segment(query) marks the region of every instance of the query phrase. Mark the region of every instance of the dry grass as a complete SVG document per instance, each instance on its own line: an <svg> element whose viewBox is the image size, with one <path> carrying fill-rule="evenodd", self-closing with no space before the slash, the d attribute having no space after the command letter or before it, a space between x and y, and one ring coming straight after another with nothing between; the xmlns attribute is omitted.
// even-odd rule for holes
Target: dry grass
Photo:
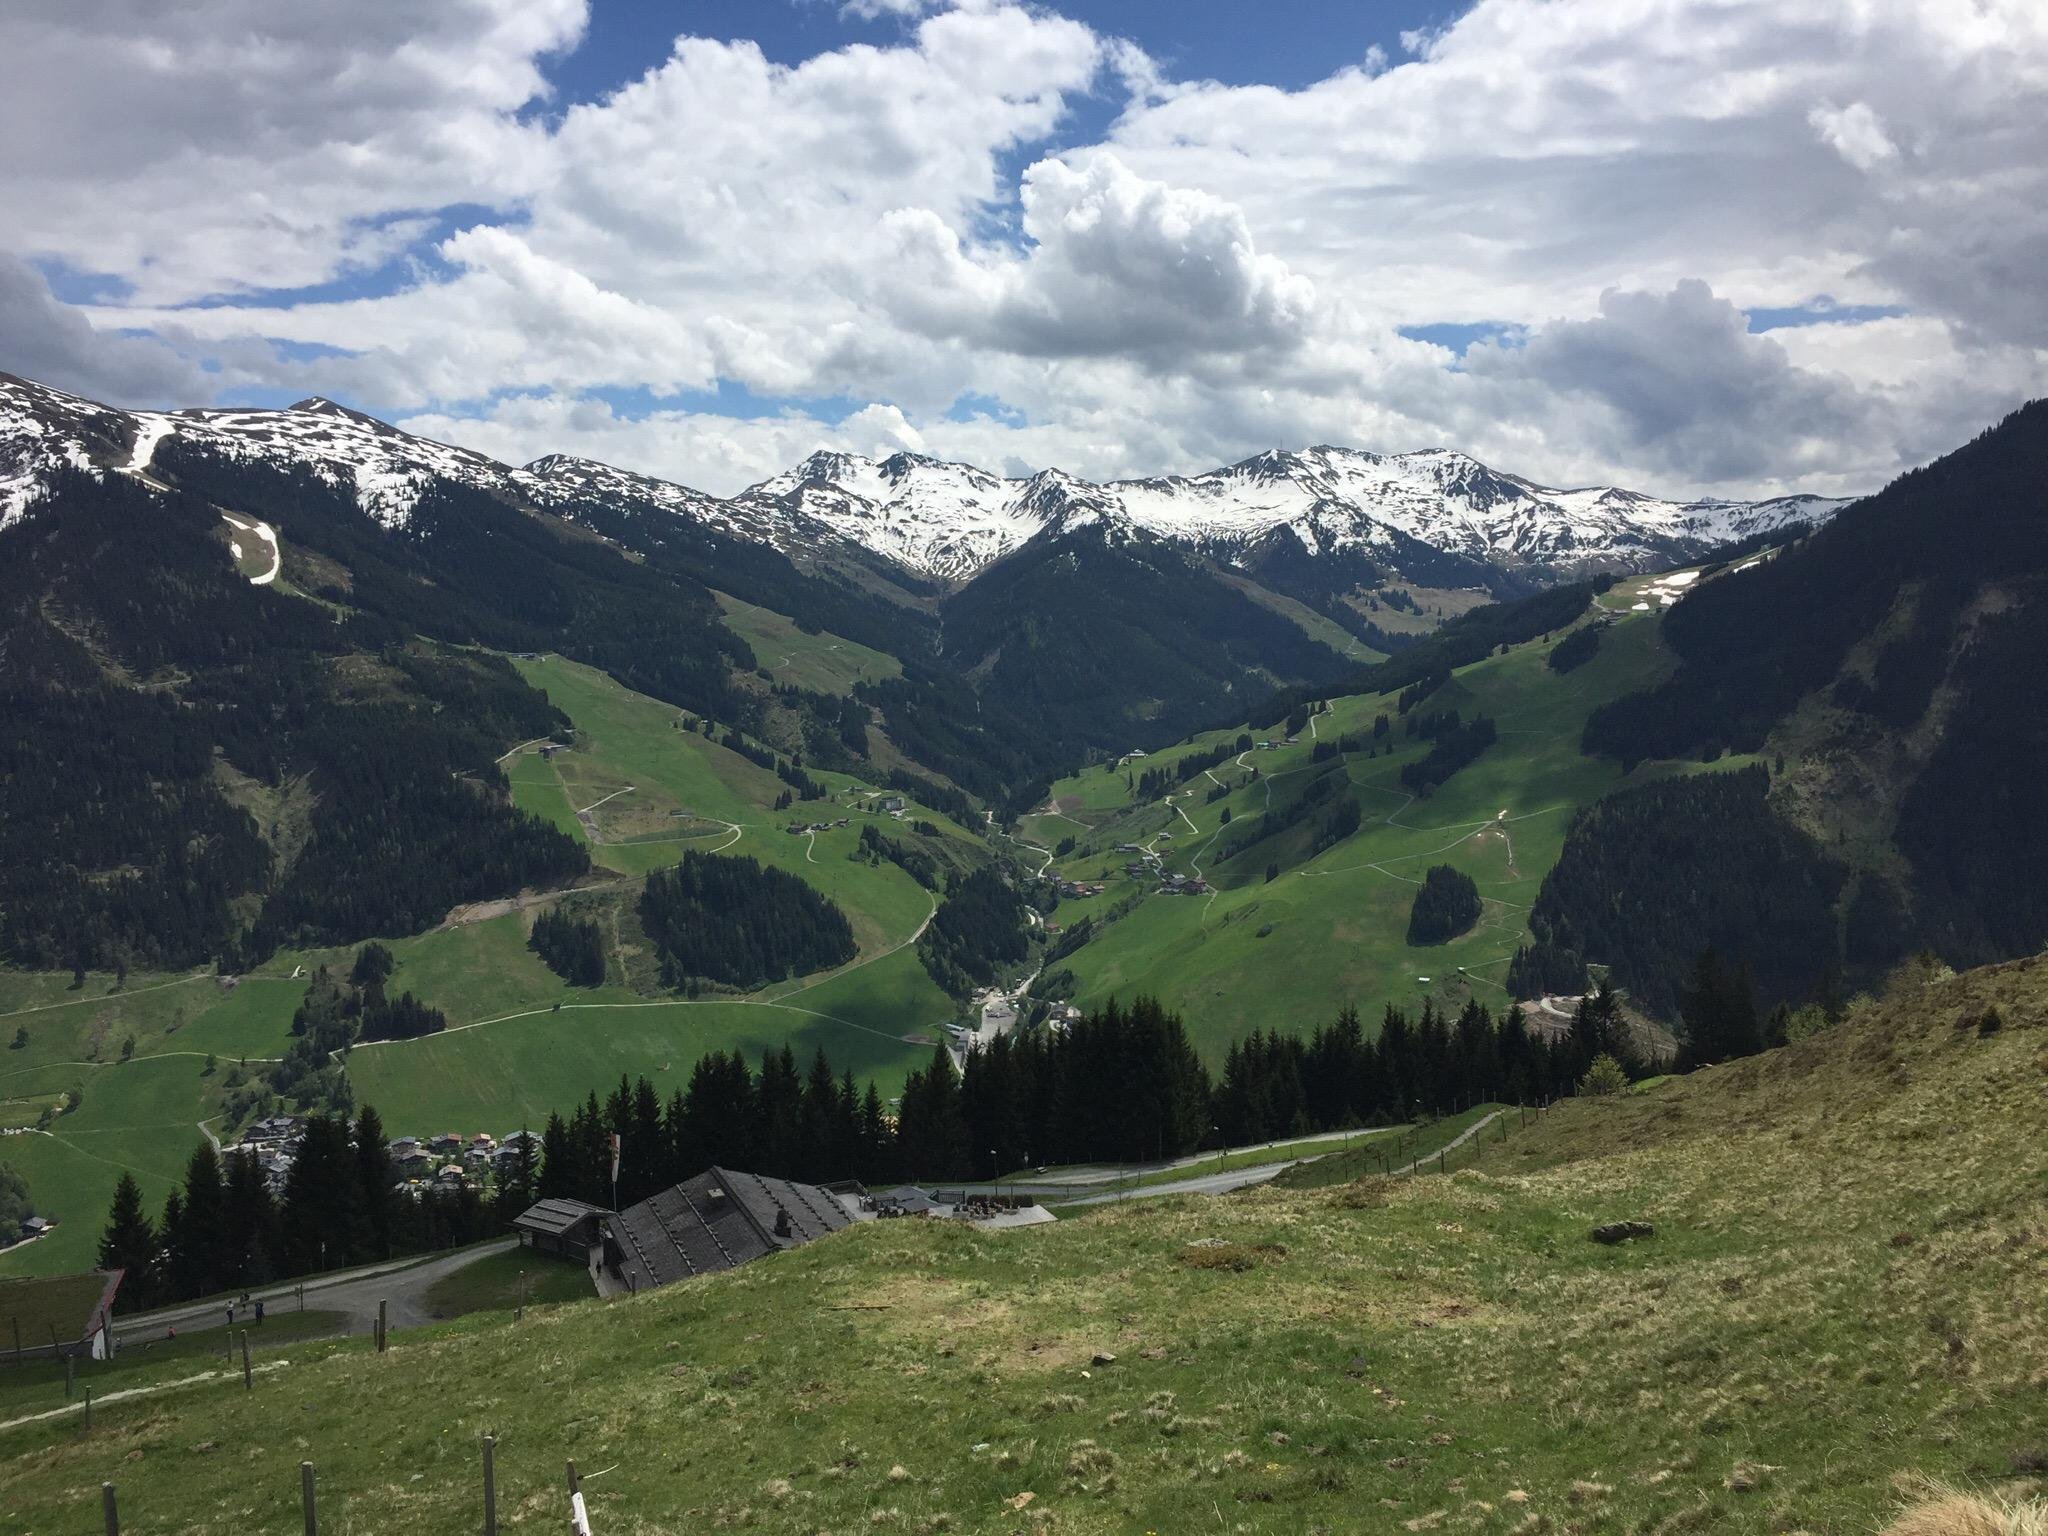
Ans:
<svg viewBox="0 0 2048 1536"><path fill-rule="evenodd" d="M2036 1499L2006 1500L1935 1487L1929 1490L1925 1498L1909 1507L1885 1528L1884 1536L2048 1536L2048 1504Z"/></svg>

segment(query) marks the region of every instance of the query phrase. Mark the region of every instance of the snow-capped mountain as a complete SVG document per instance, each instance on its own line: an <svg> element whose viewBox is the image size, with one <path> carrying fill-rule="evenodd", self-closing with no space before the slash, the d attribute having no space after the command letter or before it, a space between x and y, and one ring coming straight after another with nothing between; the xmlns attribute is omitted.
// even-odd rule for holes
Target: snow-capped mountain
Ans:
<svg viewBox="0 0 2048 1536"><path fill-rule="evenodd" d="M1596 569L1632 569L1694 557L1713 547L1798 522L1824 522L1848 501L1789 496L1755 503L1718 500L1676 502L1611 487L1555 489L1491 470L1465 454L1444 450L1388 455L1321 445L1301 452L1271 451L1205 474L1092 484L1053 470L1017 480L905 453L877 462L849 454L823 453L743 494L741 501L766 499L808 513L846 537L929 575L963 580L1040 533L1090 519L1119 523L1229 559L1279 534L1291 534L1309 555L1352 549L1396 559L1405 540L1501 566L1565 575Z"/></svg>
<svg viewBox="0 0 2048 1536"><path fill-rule="evenodd" d="M23 515L42 494L42 484L56 467L124 471L148 477L159 445L173 437L237 460L304 467L334 485L350 487L363 511L387 526L403 526L424 490L437 478L492 491L500 489L511 472L485 455L407 434L383 422L316 396L285 409L199 409L165 412L113 410L33 382L0 373L0 527Z"/></svg>
<svg viewBox="0 0 2048 1536"><path fill-rule="evenodd" d="M1422 552L1552 580L1600 569L1635 570L1692 559L1717 546L1797 522L1824 522L1849 502L1805 496L1759 501L1672 501L1613 487L1555 489L1497 471L1449 449L1389 455L1329 446L1265 453L1207 473L1095 484L1054 469L1017 479L905 452L880 460L826 451L729 499L569 455L549 455L516 469L474 451L425 439L318 397L281 410L118 411L29 381L0 374L0 527L27 513L58 466L149 475L160 445L173 438L238 459L303 467L353 494L365 513L388 527L403 527L426 489L441 479L573 518L590 505L679 517L794 555L864 551L924 577L961 583L1036 537L1094 527L1113 535L1149 535L1242 565L1288 541L1307 557L1356 552L1402 571Z"/></svg>

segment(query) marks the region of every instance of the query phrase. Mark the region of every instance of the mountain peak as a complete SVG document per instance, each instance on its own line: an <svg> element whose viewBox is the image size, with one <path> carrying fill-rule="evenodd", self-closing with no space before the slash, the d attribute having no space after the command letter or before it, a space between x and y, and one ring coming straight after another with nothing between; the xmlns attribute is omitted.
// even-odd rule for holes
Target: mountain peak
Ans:
<svg viewBox="0 0 2048 1536"><path fill-rule="evenodd" d="M396 433L398 429L378 418L320 396L310 396L286 408L291 414L321 416L345 420L386 433Z"/></svg>

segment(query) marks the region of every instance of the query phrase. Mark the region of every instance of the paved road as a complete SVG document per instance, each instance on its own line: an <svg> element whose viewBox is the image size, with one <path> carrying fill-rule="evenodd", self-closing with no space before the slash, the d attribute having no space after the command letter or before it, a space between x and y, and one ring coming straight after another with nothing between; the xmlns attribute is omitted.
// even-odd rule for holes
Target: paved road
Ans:
<svg viewBox="0 0 2048 1536"><path fill-rule="evenodd" d="M1136 1177L1144 1177L1182 1169L1194 1170L1215 1162L1218 1152L1211 1150L1174 1159L1140 1164L1069 1167L1042 1177L1005 1179L999 1184L1002 1193L1060 1196L1111 1185ZM1340 1145L1406 1131L1406 1125L1362 1130L1337 1131L1224 1149L1226 1155L1233 1156L1269 1147L1332 1143ZM967 1183L969 1191L993 1193L999 1188L994 1182ZM1275 1169L1289 1165L1283 1158L1265 1166ZM948 1180L943 1187L953 1189L963 1187Z"/></svg>
<svg viewBox="0 0 2048 1536"><path fill-rule="evenodd" d="M1140 1199L1185 1194L1220 1194L1266 1182L1288 1168L1314 1158L1299 1158L1133 1188L1126 1191L1111 1191L1060 1202L1069 1205L1082 1206L1117 1202L1124 1199Z"/></svg>
<svg viewBox="0 0 2048 1536"><path fill-rule="evenodd" d="M1075 1197L1076 1188L1096 1187L1130 1176L1130 1171L1084 1170L1085 1178L1071 1182L1042 1184L1005 1181L1001 1187L1002 1193L1025 1194L1063 1204L1079 1206L1182 1194L1219 1194L1266 1182L1291 1166L1315 1160L1315 1156L1290 1158L1267 1163L1127 1188L1113 1188ZM1468 1142L1501 1116L1497 1110L1480 1119L1440 1149L1447 1153ZM1295 1138L1290 1140L1338 1141L1388 1133L1400 1127L1363 1132L1335 1132L1312 1138ZM1215 1159L1213 1152L1138 1171L1150 1172L1162 1167L1193 1167ZM1433 1150L1428 1156L1392 1171L1395 1176L1425 1169L1439 1154ZM967 1185L971 1192L995 1192L994 1185Z"/></svg>
<svg viewBox="0 0 2048 1536"><path fill-rule="evenodd" d="M350 1332L367 1331L375 1322L379 1300L389 1300L388 1321L393 1329L413 1327L433 1321L426 1310L425 1293L435 1281L480 1259L518 1246L516 1238L504 1238L491 1243L462 1249L421 1262L408 1260L368 1267L306 1281L305 1294L307 1308L345 1313ZM226 1303L209 1302L168 1308L116 1320L115 1331L121 1342L160 1337L168 1327L215 1327L226 1323ZM268 1309L281 1314L296 1306L295 1284L256 1288L251 1297L264 1300ZM253 1316L252 1309L237 1309L237 1325Z"/></svg>

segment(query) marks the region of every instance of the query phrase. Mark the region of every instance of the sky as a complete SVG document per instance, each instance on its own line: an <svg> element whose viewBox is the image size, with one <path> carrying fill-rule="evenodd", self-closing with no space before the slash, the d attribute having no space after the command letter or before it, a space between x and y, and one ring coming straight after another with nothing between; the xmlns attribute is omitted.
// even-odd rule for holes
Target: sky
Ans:
<svg viewBox="0 0 2048 1536"><path fill-rule="evenodd" d="M1272 447L1455 448L1550 484L1616 483L1671 496L1862 492L1960 443L2048 385L2048 12L2037 0L781 0L180 0L17 0L0 28L0 367L119 405L283 404L316 393L513 462L566 451L729 494L825 447L877 455L906 449L1020 475L1051 466L1093 478L1198 471Z"/></svg>

